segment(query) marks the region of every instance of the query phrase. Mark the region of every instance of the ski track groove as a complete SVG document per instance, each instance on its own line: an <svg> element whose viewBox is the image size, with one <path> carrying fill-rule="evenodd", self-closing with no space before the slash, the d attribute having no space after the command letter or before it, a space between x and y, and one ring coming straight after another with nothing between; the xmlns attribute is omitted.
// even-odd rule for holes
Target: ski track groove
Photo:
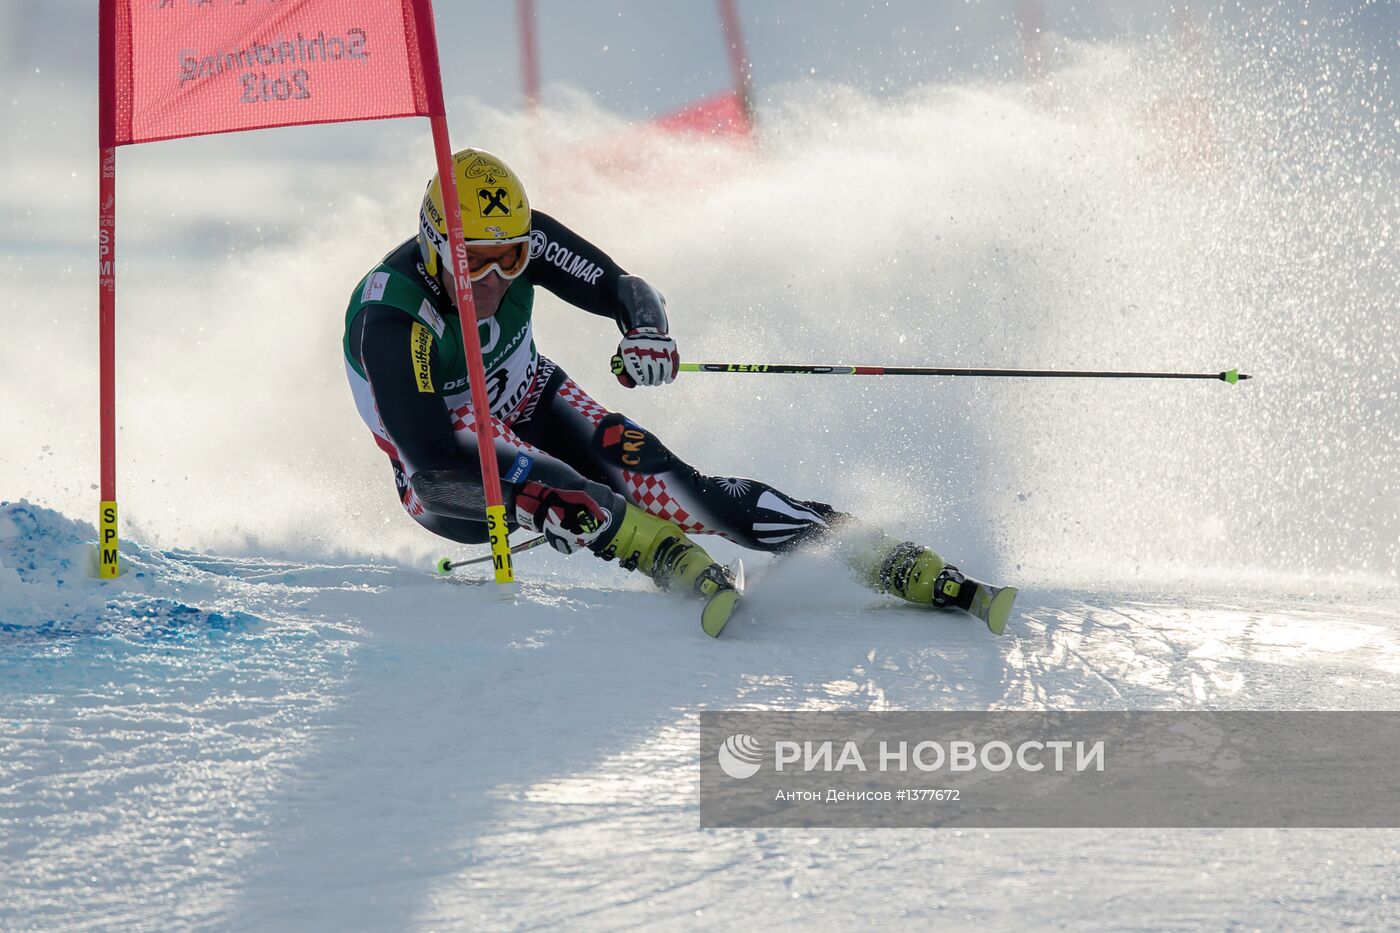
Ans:
<svg viewBox="0 0 1400 933"><path fill-rule="evenodd" d="M743 864L747 860L737 857L730 861L700 870L688 879L648 890L647 892L585 910L572 912L562 917L555 917L536 925L517 928L524 930L540 930L555 929L564 924L632 907L652 899L667 896L693 887L707 880L712 876L720 875ZM654 925L649 917L628 925L634 928L646 928ZM609 924L609 928L623 929L627 927Z"/></svg>
<svg viewBox="0 0 1400 933"><path fill-rule="evenodd" d="M1105 686L1116 699L1120 701L1124 700L1123 694L1113 682L1101 672L1095 664L1090 661L1079 651L1070 644L1066 650L1081 663L1082 668Z"/></svg>
<svg viewBox="0 0 1400 933"><path fill-rule="evenodd" d="M1204 680L1209 676L1202 666L1190 660L1190 652L1184 651L1161 631L1158 626L1143 618L1137 617L1118 605L1107 605L1100 608L1126 620L1127 626L1113 627L1127 631L1129 644L1140 644L1140 640L1130 637L1135 633L1140 632L1147 636L1163 650L1170 669L1173 673L1170 682L1179 685L1190 682L1189 674L1194 674ZM1156 615L1159 619L1164 618L1161 614L1142 604L1134 604L1134 608L1149 616ZM1180 700L1179 693L1171 694L1173 699ZM1188 676L1182 677L1184 671Z"/></svg>

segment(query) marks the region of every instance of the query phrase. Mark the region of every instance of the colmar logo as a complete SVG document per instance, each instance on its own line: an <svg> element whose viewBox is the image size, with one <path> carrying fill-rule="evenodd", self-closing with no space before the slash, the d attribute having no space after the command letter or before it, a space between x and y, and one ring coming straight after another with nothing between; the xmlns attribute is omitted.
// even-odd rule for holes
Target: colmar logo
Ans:
<svg viewBox="0 0 1400 933"><path fill-rule="evenodd" d="M717 758L721 770L732 779L743 780L751 777L760 770L763 758L761 746L752 736L741 733L732 735L719 747Z"/></svg>
<svg viewBox="0 0 1400 933"><path fill-rule="evenodd" d="M534 229L530 236L530 255L532 260L541 258L567 273L591 285L596 284L603 273L603 268L585 257L574 253L557 242L551 241L540 231Z"/></svg>

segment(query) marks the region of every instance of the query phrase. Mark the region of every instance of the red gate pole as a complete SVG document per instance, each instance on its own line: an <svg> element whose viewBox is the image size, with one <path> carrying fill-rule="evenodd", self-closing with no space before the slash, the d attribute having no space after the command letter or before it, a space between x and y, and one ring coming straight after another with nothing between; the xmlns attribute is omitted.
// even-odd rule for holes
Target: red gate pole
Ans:
<svg viewBox="0 0 1400 933"><path fill-rule="evenodd" d="M754 114L751 96L751 84L748 60L737 8L736 0L718 0L719 7L735 91L741 102L746 116L752 127Z"/></svg>
<svg viewBox="0 0 1400 933"><path fill-rule="evenodd" d="M116 578L119 574L116 486L115 436L115 167L116 151L114 147L107 147L100 150L101 170L99 192L99 338L100 486L98 575L103 578Z"/></svg>
<svg viewBox="0 0 1400 933"><path fill-rule="evenodd" d="M100 497L96 574L101 578L115 578L120 574L118 543L115 440L115 193L116 158L115 65L111 53L115 28L113 4L104 3L99 6L99 151L98 234L99 392Z"/></svg>
<svg viewBox="0 0 1400 933"><path fill-rule="evenodd" d="M522 44L522 71L526 108L531 113L537 108L539 97L540 71L539 67L535 7L534 0L517 0Z"/></svg>
<svg viewBox="0 0 1400 933"><path fill-rule="evenodd" d="M508 540L508 529L497 462L483 358L477 324L451 148L446 120L439 59L431 6L425 3L426 13L416 18L429 107L430 123L443 200L457 305L468 372L476 436L485 494L488 530L498 591L503 597L512 598L515 592L513 568Z"/></svg>

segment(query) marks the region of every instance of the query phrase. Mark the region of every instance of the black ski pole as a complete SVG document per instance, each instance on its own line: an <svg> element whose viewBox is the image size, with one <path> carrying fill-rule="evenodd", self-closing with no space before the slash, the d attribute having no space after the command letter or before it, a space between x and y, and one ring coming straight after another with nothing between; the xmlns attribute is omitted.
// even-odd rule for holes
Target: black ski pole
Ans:
<svg viewBox="0 0 1400 933"><path fill-rule="evenodd" d="M891 376L959 376L1046 378L1106 378L1141 379L1217 380L1232 384L1253 378L1235 369L1214 373L1156 372L949 368L881 366L859 366L840 364L752 364L707 362L703 363L682 363L679 368L683 372L803 375Z"/></svg>

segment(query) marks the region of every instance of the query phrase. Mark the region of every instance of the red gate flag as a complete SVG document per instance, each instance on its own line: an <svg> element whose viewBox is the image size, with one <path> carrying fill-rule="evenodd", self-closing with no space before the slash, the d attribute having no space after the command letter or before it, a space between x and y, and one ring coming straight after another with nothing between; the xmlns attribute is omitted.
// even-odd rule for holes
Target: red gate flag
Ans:
<svg viewBox="0 0 1400 933"><path fill-rule="evenodd" d="M443 110L425 82L425 57L433 57L431 11L426 0L106 0L101 5L103 39L112 41L108 89L115 99L102 102L113 118L101 144L108 146L269 127L439 114Z"/></svg>
<svg viewBox="0 0 1400 933"><path fill-rule="evenodd" d="M116 147L127 144L271 127L414 116L429 116L445 204L458 204L430 0L99 0L99 388L101 471L100 535L96 571L102 578L119 576L116 489L115 349ZM496 581L502 595L514 595L514 580L503 495L493 446L481 443L479 450ZM492 437L489 400L477 328L461 328L478 438ZM460 212L447 210L447 235L457 273L454 281L457 305L463 321L476 318Z"/></svg>
<svg viewBox="0 0 1400 933"><path fill-rule="evenodd" d="M677 133L691 132L717 136L749 136L752 132L752 122L742 94L727 90L655 120L654 124L663 131Z"/></svg>

